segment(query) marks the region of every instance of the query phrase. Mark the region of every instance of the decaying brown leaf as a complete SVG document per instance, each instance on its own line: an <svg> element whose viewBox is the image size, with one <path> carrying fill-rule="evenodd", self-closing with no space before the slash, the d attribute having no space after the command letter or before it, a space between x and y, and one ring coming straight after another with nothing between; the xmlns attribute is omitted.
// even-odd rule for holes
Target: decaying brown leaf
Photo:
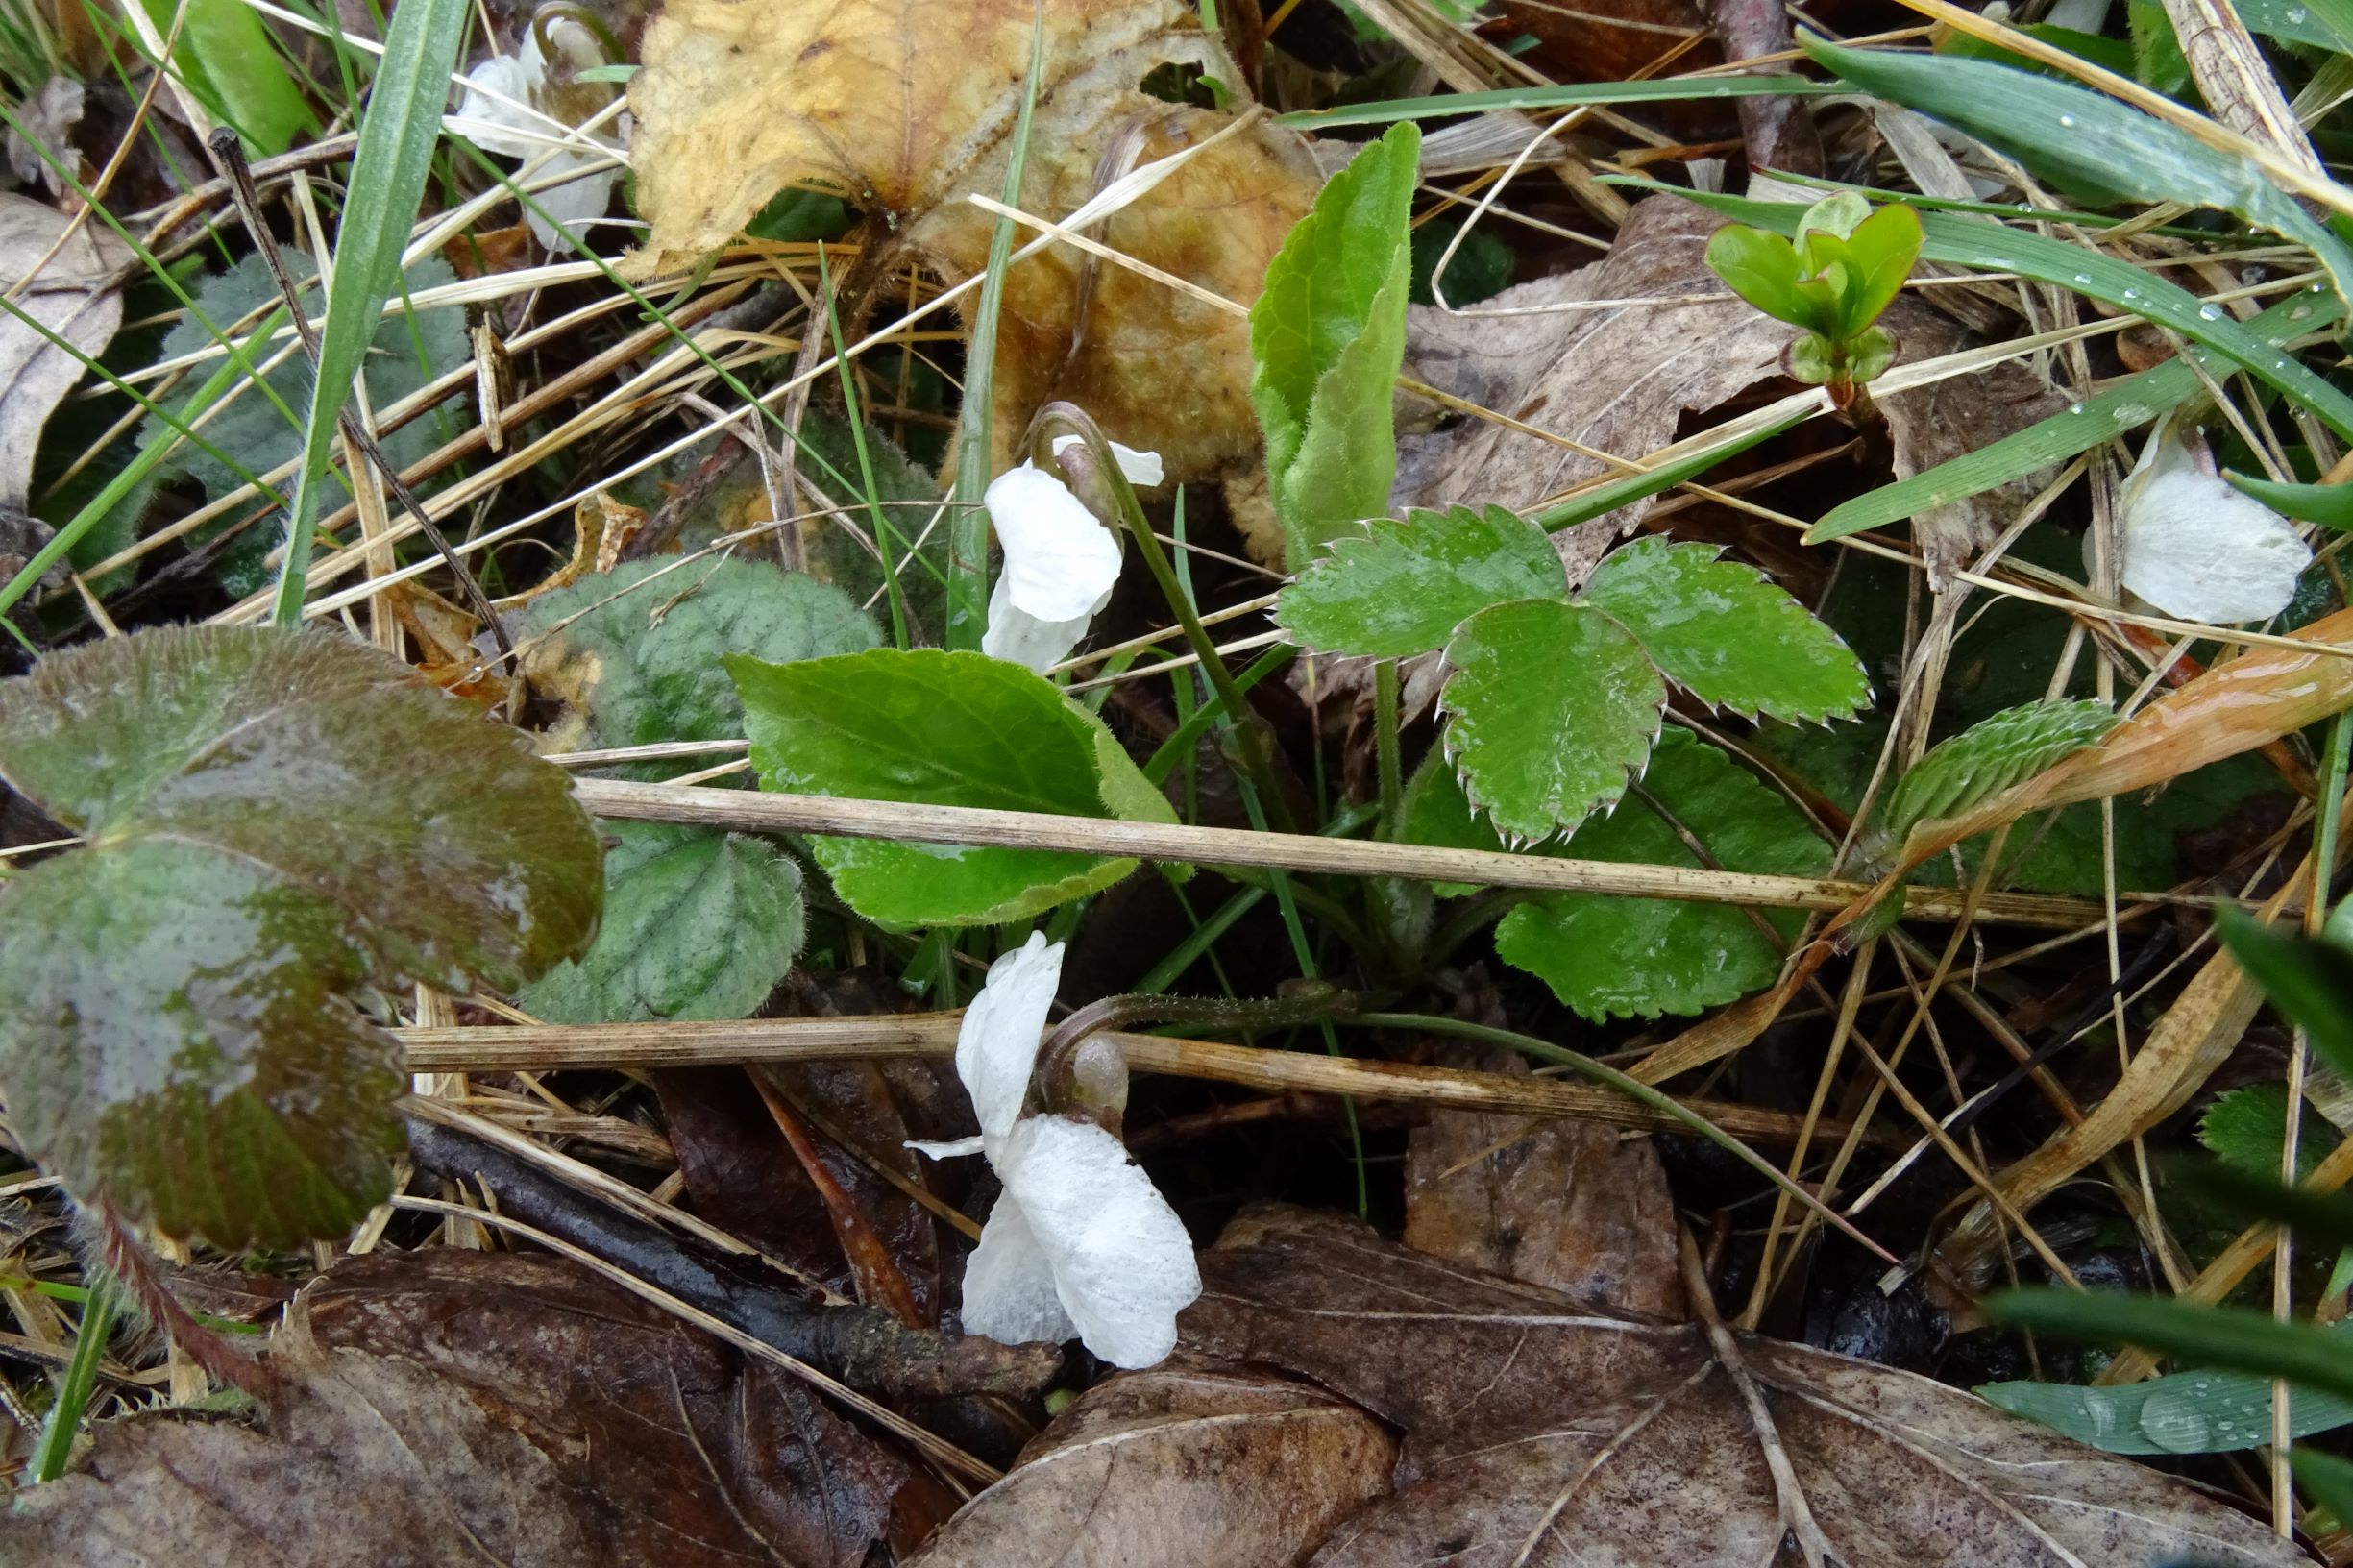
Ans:
<svg viewBox="0 0 2353 1568"><path fill-rule="evenodd" d="M1781 354L1796 332L1733 297L1704 263L1705 241L1724 219L1678 197L1654 196L1637 204L1605 258L1577 272L1516 286L1459 316L1419 306L1409 313L1409 360L1429 384L1580 445L1623 458L1639 458L1674 440L1683 415L1707 411L1781 374ZM1600 459L1493 422L1474 420L1402 444L1398 505L1505 504L1526 508L1609 471ZM1896 477L1903 478L2058 411L2064 402L2023 363L2007 364L1881 399ZM1935 572L1958 566L2015 517L2037 488L2028 478L1915 520ZM1947 354L1962 346L1960 328L1941 312L1906 297L1883 317L1906 363ZM1647 516L1656 499L1639 502L1556 536L1573 576L1579 576ZM1583 303L1624 302L1591 309L1496 315Z"/></svg>
<svg viewBox="0 0 2353 1568"><path fill-rule="evenodd" d="M1788 1343L1642 1319L1412 1252L1338 1218L1281 1210L1239 1221L1201 1260L1206 1291L1182 1321L1184 1350L1290 1370L1361 1405L1407 1433L1396 1494L1345 1520L1311 1560L1319 1568L1449 1564L1451 1568L1834 1564L1842 1568L2079 1568L2088 1564L2293 1564L2301 1556L2253 1520L2136 1463L2076 1445L1927 1379Z"/></svg>
<svg viewBox="0 0 2353 1568"><path fill-rule="evenodd" d="M14 304L27 315L85 355L95 356L111 339L121 321L122 304L116 286L132 257L128 247L100 223L86 222L68 237L70 218L38 202L16 194L0 194L0 292L10 292L30 278ZM12 312L0 317L0 509L19 511L26 507L38 436L50 413L84 375L84 364Z"/></svg>
<svg viewBox="0 0 2353 1568"><path fill-rule="evenodd" d="M1381 1425L1360 1410L1303 1384L1256 1373L1170 1364L1112 1379L1086 1393L1024 1451L1020 1464L960 1513L910 1568L999 1568L1025 1563L1162 1568L1280 1568L1299 1561L1336 1523L1387 1491L1396 1448Z"/></svg>
<svg viewBox="0 0 2353 1568"><path fill-rule="evenodd" d="M674 0L649 29L630 92L639 202L651 230L634 263L641 274L682 267L728 241L777 191L793 184L826 187L887 220L895 258L920 258L950 283L982 270L994 219L963 198L998 195L1028 75L1035 7L1027 0ZM1163 453L1173 479L1204 477L1260 444L1248 399L1247 324L1150 280L1058 245L1014 267L1007 280L992 413L1000 467L1035 407L1050 397L1079 403L1117 440ZM1232 117L1165 104L1137 89L1161 65L1194 66L1232 83L1241 80L1221 47L1176 0L1061 0L1043 9L1043 63L1021 198L1024 208L1059 220L1126 170L1207 139ZM1255 301L1268 261L1320 184L1302 138L1260 121L1183 166L1148 194L1095 228L1094 238L1232 301Z"/></svg>

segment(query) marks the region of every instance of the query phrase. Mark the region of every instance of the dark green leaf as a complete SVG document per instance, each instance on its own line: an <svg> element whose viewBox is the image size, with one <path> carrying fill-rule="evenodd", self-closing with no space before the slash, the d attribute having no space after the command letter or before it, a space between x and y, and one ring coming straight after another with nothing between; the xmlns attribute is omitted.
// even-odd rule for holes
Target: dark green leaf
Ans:
<svg viewBox="0 0 2353 1568"><path fill-rule="evenodd" d="M2082 1386L2023 1381L1981 1384L1975 1391L1995 1407L2048 1426L2065 1435L2111 1453L2147 1455L2228 1452L2270 1443L2272 1435L2272 1383L2268 1379L2239 1372L2197 1371L2178 1373L2120 1386ZM2290 1400L2290 1432L2298 1438L2353 1423L2353 1400L2314 1392L2293 1392ZM2353 1327L2341 1322L2328 1332L2341 1335Z"/></svg>
<svg viewBox="0 0 2353 1568"><path fill-rule="evenodd" d="M2096 742L2116 724L2115 714L2102 702L2088 700L2032 703L1997 714L1935 747L1906 772L1889 799L1886 816L1889 832L1900 839L1924 820L1955 816Z"/></svg>
<svg viewBox="0 0 2353 1568"><path fill-rule="evenodd" d="M577 961L561 964L520 992L518 1000L529 1013L556 1023L744 1018L761 1007L797 956L803 929L800 873L795 863L765 840L674 824L611 821L602 827L621 842L606 853L604 915L594 944Z"/></svg>
<svg viewBox="0 0 2353 1568"><path fill-rule="evenodd" d="M0 1074L21 1141L85 1201L110 1203L129 1219L232 1247L336 1236L384 1192L399 1134L389 1106L403 1087L397 1049L352 1007L347 995L362 980L512 987L586 946L597 916L601 881L598 841L561 772L527 755L519 739L382 653L333 635L208 626L147 632L59 652L0 690L0 774L93 845L18 876L0 899Z"/></svg>
<svg viewBox="0 0 2353 1568"><path fill-rule="evenodd" d="M2353 530L2353 485L2288 483L2268 480L2227 471L2223 477L2237 489L2288 517L2319 523L2333 528Z"/></svg>
<svg viewBox="0 0 2353 1568"><path fill-rule="evenodd" d="M2198 1137L2207 1149L2239 1170L2275 1180L2281 1176L2285 1144L2287 1087L2284 1083L2261 1083L2230 1090L2218 1096L2199 1120ZM2338 1140L2325 1119L2306 1106L2300 1118L2298 1144L2298 1171L2307 1177Z"/></svg>
<svg viewBox="0 0 2353 1568"><path fill-rule="evenodd" d="M1461 226L1442 219L1412 230L1409 303L1434 305L1434 283L1442 290L1450 306L1458 307L1489 299L1512 283L1519 259L1508 244L1482 227L1462 235L1443 274L1436 273L1437 264Z"/></svg>
<svg viewBox="0 0 2353 1568"><path fill-rule="evenodd" d="M317 123L304 95L275 49L259 13L239 0L189 0L182 11L171 59L173 73L222 121L238 131L257 159L285 152L297 135L314 131ZM149 14L166 36L174 31L175 8L164 0L143 0Z"/></svg>
<svg viewBox="0 0 2353 1568"><path fill-rule="evenodd" d="M1395 842L1429 846L1501 852L1506 846L1492 825L1473 812L1455 769L1440 748L1433 748L1407 785L1392 836ZM1464 896L1481 891L1477 883L1432 883L1432 891L1441 897Z"/></svg>
<svg viewBox="0 0 2353 1568"><path fill-rule="evenodd" d="M2344 0L2321 0L2316 5L2310 0L2235 0L2234 10L2250 30L2275 37L2342 53L2353 53L2353 5Z"/></svg>
<svg viewBox="0 0 2353 1568"><path fill-rule="evenodd" d="M753 756L765 788L794 793L1129 820L1174 821L1174 814L1098 721L1042 677L1010 663L968 652L878 650L778 665L732 654L724 662L744 700ZM1008 922L1108 887L1133 870L1135 861L1047 850L939 846L843 838L818 838L813 849L845 901L866 918L894 926Z"/></svg>
<svg viewBox="0 0 2353 1568"><path fill-rule="evenodd" d="M1443 512L1413 510L1403 524L1380 518L1360 533L1342 535L1282 594L1275 620L1297 640L1318 650L1385 657L1407 656L1440 648L1460 622L1491 604L1521 599L1566 599L1568 584L1560 562L1545 530L1507 508L1491 505L1479 512L1459 505Z"/></svg>
<svg viewBox="0 0 2353 1568"><path fill-rule="evenodd" d="M2217 911L2217 932L2228 949L2279 1012L2306 1033L2313 1048L2340 1076L2353 1076L2353 954L2330 942L2314 940L2263 924L2243 911L2226 908Z"/></svg>
<svg viewBox="0 0 2353 1568"><path fill-rule="evenodd" d="M1754 568L1719 559L1718 547L1646 537L1620 548L1599 563L1577 600L1598 607L1635 634L1644 651L1665 675L1711 706L1787 720L1815 720L1851 715L1870 701L1870 686L1861 663L1831 629Z"/></svg>
<svg viewBox="0 0 2353 1568"><path fill-rule="evenodd" d="M1640 771L1658 733L1667 686L1630 630L1598 609L1545 599L1492 605L1462 623L1445 650L1453 672L1441 691L1441 704L1451 716L1446 747L1462 773L1467 794L1509 840L1535 841L1575 825L1594 810L1618 801L1630 772Z"/></svg>
<svg viewBox="0 0 2353 1568"><path fill-rule="evenodd" d="M2201 1366L2282 1379L2306 1388L2353 1400L2353 1358L2337 1335L2306 1322L2278 1322L2266 1312L2112 1292L2066 1290L2008 1290L1987 1299L1986 1310L1992 1320L2075 1341L2099 1345L2129 1344Z"/></svg>
<svg viewBox="0 0 2353 1568"><path fill-rule="evenodd" d="M1495 936L1499 956L1545 980L1564 1003L1588 1018L1699 1013L1772 983L1780 968L1780 954L1742 908L1667 900L1567 894L1523 904L1507 914ZM1715 864L1729 870L1812 876L1827 872L1830 851L1797 809L1717 749L1671 727L1660 737L1641 788L1704 845ZM1703 864L1648 799L1623 801L1610 817L1588 821L1556 852L1572 857L1622 863L1694 867ZM1795 911L1770 911L1763 918L1786 943L1803 919Z"/></svg>
<svg viewBox="0 0 2353 1568"><path fill-rule="evenodd" d="M1393 384L1402 363L1410 279L1409 214L1418 170L1419 132L1402 123L1361 152L1325 186L1269 266L1263 292L1251 311L1252 400L1265 434L1270 490L1291 567L1298 568L1351 524L1386 514L1396 460L1392 410Z"/></svg>
<svg viewBox="0 0 2353 1568"><path fill-rule="evenodd" d="M1900 292L1920 253L1924 238L1918 212L1907 206L1898 204L1882 207L1854 228L1846 242L1853 276L1844 326L1850 339L1875 323Z"/></svg>
<svg viewBox="0 0 2353 1568"><path fill-rule="evenodd" d="M2297 1482L2311 1493L2315 1500L2336 1517L2340 1530L2353 1523L2353 1461L2336 1455L2310 1449L2296 1449L2290 1458Z"/></svg>
<svg viewBox="0 0 2353 1568"><path fill-rule="evenodd" d="M2268 1171L2243 1168L2230 1162L2182 1161L2170 1171L2170 1182L2193 1198L2214 1210L2243 1220L2267 1222L2291 1228L2306 1243L2341 1247L2353 1246L2353 1196L2287 1186L2279 1180L2276 1149Z"/></svg>

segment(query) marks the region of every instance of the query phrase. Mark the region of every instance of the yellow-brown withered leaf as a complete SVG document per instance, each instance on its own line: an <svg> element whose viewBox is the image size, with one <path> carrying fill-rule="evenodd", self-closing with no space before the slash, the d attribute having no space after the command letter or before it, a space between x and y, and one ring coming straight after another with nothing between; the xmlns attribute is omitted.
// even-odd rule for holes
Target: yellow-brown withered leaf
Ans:
<svg viewBox="0 0 2353 1568"><path fill-rule="evenodd" d="M1023 0L674 0L647 31L642 68L630 84L638 201L651 232L628 265L640 276L684 268L725 243L783 187L821 185L887 219L893 242L951 284L982 269L994 218L964 198L999 195L1027 84L1036 6ZM1016 265L1008 278L992 414L1001 466L1037 404L1054 396L1081 403L1116 440L1162 452L1175 478L1204 476L1259 445L1247 399L1248 326L1238 314L1060 243ZM1204 141L1232 123L1232 115L1169 105L1138 86L1157 67L1189 65L1230 84L1241 79L1223 50L1177 0L1058 0L1043 8L1042 58L1020 205L1058 221L1125 171ZM1091 230L1091 238L1242 306L1257 298L1267 262L1311 202L1320 178L1301 137L1260 121L1230 136Z"/></svg>

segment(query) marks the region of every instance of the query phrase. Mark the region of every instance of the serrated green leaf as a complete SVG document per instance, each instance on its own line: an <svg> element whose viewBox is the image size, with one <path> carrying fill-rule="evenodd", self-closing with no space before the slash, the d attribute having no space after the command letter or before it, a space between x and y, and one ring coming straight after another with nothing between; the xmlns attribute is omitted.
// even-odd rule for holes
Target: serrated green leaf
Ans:
<svg viewBox="0 0 2353 1568"><path fill-rule="evenodd" d="M1361 152L1324 187L1269 266L1262 294L1251 311L1252 400L1265 435L1270 491L1294 570L1350 524L1385 514L1396 464L1391 389L1402 363L1411 267L1409 222L1418 169L1419 130L1402 123Z"/></svg>
<svg viewBox="0 0 2353 1568"><path fill-rule="evenodd" d="M2025 1381L1986 1384L1974 1391L1996 1407L2049 1427L2069 1437L2114 1454L2149 1455L2230 1452L2269 1443L2272 1437L2271 1380L2243 1373L2197 1371L2172 1374L2122 1386L2080 1386ZM2290 1433L2298 1439L2353 1422L2353 1399L2298 1389L2290 1398ZM2340 1322L2328 1332L2341 1335L2353 1331L2353 1323Z"/></svg>
<svg viewBox="0 0 2353 1568"><path fill-rule="evenodd" d="M1441 749L1434 748L1409 780L1400 804L1398 821L1390 835L1394 842L1428 846L1501 852L1507 847L1491 824L1474 813L1454 767ZM1441 897L1464 896L1482 891L1479 883L1431 883L1432 891Z"/></svg>
<svg viewBox="0 0 2353 1568"><path fill-rule="evenodd" d="M1441 690L1441 705L1451 717L1445 742L1472 800L1508 839L1539 841L1619 800L1630 773L1641 770L1658 734L1667 687L1630 631L1597 608L1544 599L1493 605L1463 622L1445 649L1452 674Z"/></svg>
<svg viewBox="0 0 2353 1568"><path fill-rule="evenodd" d="M1871 700L1868 677L1859 659L1831 629L1760 572L1744 564L1722 560L1717 547L1647 537L1623 546L1599 563L1577 600L1600 608L1634 633L1646 654L1665 675L1711 706L1787 720L1817 720L1853 714Z"/></svg>
<svg viewBox="0 0 2353 1568"><path fill-rule="evenodd" d="M1590 1019L1697 1014L1774 982L1781 958L1742 909L1679 901L1567 894L1520 905L1506 916L1496 934L1497 952L1507 961L1544 979L1564 1003ZM1799 811L1716 748L1672 727L1659 738L1642 787L1706 846L1713 861L1728 870L1795 875L1825 875L1831 853ZM1608 818L1589 821L1556 849L1565 856L1628 864L1701 866L1681 837L1645 800L1627 800ZM1787 941L1804 919L1795 911L1767 911L1763 919Z"/></svg>
<svg viewBox="0 0 2353 1568"><path fill-rule="evenodd" d="M724 661L743 699L754 761L764 788L794 793L1130 820L1174 821L1174 814L1092 716L1042 677L1008 662L962 651L882 649L780 665L734 654ZM1111 886L1134 870L1136 861L1046 850L927 845L844 838L817 838L812 848L845 901L866 918L893 926L1001 924Z"/></svg>
<svg viewBox="0 0 2353 1568"><path fill-rule="evenodd" d="M2116 723L2114 712L2096 699L2028 704L1998 713L1932 748L1906 772L1890 798L1886 819L1889 832L1900 839L1921 821L1957 815L2094 743Z"/></svg>
<svg viewBox="0 0 2353 1568"><path fill-rule="evenodd" d="M1489 605L1520 599L1567 599L1568 584L1558 556L1545 530L1507 508L1491 505L1481 511L1458 505L1444 512L1414 510L1403 524L1383 518L1365 525L1361 532L1342 535L1282 594L1274 619L1295 640L1317 650L1382 657L1409 656L1440 648L1459 623Z"/></svg>
<svg viewBox="0 0 2353 1568"><path fill-rule="evenodd" d="M22 1142L86 1201L110 1201L128 1218L230 1246L282 1245L337 1233L382 1193L397 1133L388 1106L401 1088L395 1050L344 998L360 979L510 988L584 948L594 928L602 883L599 843L563 772L527 754L518 738L380 652L331 634L293 635L252 626L155 630L56 653L0 690L0 775L92 845L16 878L0 901L0 1072Z"/></svg>
<svg viewBox="0 0 2353 1568"><path fill-rule="evenodd" d="M2234 1167L2257 1175L2277 1178L2281 1173L2285 1143L2287 1087L2280 1082L2245 1086L2220 1094L2200 1119L2196 1133L2207 1149ZM2300 1119L2297 1164L2300 1176L2309 1176L2338 1139L2327 1123L2307 1105Z"/></svg>
<svg viewBox="0 0 2353 1568"><path fill-rule="evenodd" d="M606 852L604 915L594 944L578 960L558 966L521 992L517 1000L531 1014L556 1023L745 1018L760 1008L797 957L804 926L799 868L765 840L667 823L613 822L601 825L621 842Z"/></svg>
<svg viewBox="0 0 2353 1568"><path fill-rule="evenodd" d="M2174 202L2227 211L2313 251L2341 297L2353 273L2353 254L2289 194L2241 159L2203 144L2184 130L2088 88L1988 61L1846 48L1802 30L1799 40L1811 58L1851 84L1960 129L2047 176L2141 202Z"/></svg>
<svg viewBox="0 0 2353 1568"><path fill-rule="evenodd" d="M523 624L527 668L534 681L564 696L588 720L584 732L561 735L561 744L585 747L733 739L746 734L743 704L722 659L732 652L778 664L865 650L878 645L881 636L871 618L842 591L763 560L732 557L679 566L675 561L630 561L533 600ZM697 763L644 764L631 772L648 778L667 777Z"/></svg>

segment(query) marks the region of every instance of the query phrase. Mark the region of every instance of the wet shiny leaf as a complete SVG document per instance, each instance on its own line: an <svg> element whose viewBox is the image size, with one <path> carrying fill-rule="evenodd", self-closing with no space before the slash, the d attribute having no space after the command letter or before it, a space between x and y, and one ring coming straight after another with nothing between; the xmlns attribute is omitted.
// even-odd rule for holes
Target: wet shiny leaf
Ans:
<svg viewBox="0 0 2353 1568"><path fill-rule="evenodd" d="M1320 651L1397 658L1443 647L1458 623L1491 604L1525 599L1566 600L1568 582L1546 531L1507 507L1491 506L1410 512L1403 524L1384 518L1368 523L1362 532L1342 535L1283 593L1275 619L1296 640Z"/></svg>

